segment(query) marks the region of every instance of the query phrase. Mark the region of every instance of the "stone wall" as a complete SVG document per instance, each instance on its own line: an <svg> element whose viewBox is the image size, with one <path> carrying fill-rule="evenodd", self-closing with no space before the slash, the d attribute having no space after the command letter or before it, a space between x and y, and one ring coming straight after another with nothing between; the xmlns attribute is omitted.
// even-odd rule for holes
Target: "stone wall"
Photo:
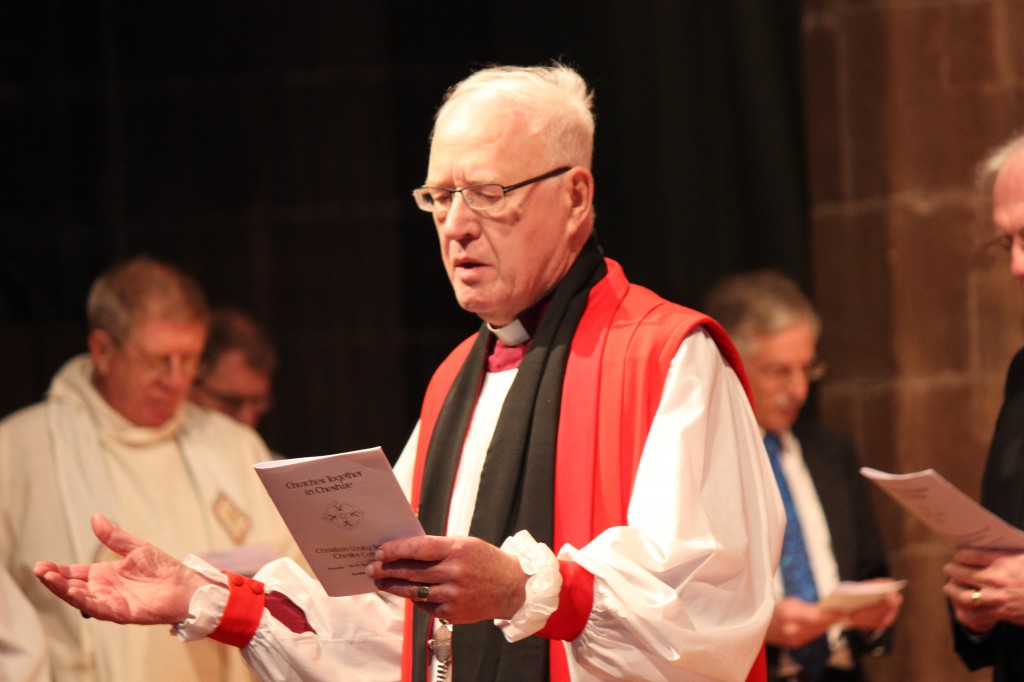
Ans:
<svg viewBox="0 0 1024 682"><path fill-rule="evenodd" d="M974 165L985 152L1024 125L1024 0L820 0L804 2L803 27L807 141L812 215L813 290L825 322L821 350L831 369L817 396L822 420L854 435L867 465L901 473L932 467L976 498L990 436L1000 402L1004 372L1013 353L1024 341L1024 303L1003 262L979 249L992 233L982 220L973 186ZM944 598L942 568L952 549L873 490L872 501L883 524L896 576L910 579L892 656L870 662L874 681L990 679L990 673L969 674L954 652Z"/></svg>

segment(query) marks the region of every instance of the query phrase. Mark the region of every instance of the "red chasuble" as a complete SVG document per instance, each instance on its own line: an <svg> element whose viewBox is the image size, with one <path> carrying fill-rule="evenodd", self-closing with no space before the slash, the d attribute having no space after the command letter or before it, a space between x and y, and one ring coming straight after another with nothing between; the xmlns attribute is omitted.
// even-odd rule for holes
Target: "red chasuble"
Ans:
<svg viewBox="0 0 1024 682"><path fill-rule="evenodd" d="M658 406L670 363L683 340L696 326L703 325L740 378L749 398L750 390L737 352L719 324L702 313L668 302L647 289L628 283L618 263L606 258L608 274L591 289L586 309L573 339L565 373L557 439L554 508L554 549L568 543L580 548L610 526L624 525L635 475L646 438ZM592 610L593 575L573 563L562 561L563 584L558 608L538 635L551 638L551 681L566 682L570 679L563 642L579 636ZM421 425L411 503L417 510L426 452L441 406L476 336L461 343L437 370L427 390L421 414ZM410 603L407 610L405 648L403 655L403 680L410 680L413 650ZM747 680L766 680L766 668L763 648Z"/></svg>

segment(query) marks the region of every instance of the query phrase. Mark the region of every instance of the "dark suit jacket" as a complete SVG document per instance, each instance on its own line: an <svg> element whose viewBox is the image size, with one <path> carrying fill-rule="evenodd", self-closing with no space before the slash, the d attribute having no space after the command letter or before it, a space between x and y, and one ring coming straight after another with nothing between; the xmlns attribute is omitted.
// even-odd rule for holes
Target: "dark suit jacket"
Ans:
<svg viewBox="0 0 1024 682"><path fill-rule="evenodd" d="M855 447L850 439L841 434L810 423L798 423L792 431L800 443L805 461L819 496L831 535L832 547L841 580L865 580L889 575L885 550L869 500L864 479L859 473L860 463ZM848 631L847 636L855 660L868 651L878 655L886 649L884 642L868 642L855 631ZM773 674L779 651L773 647L768 647L770 679L778 679ZM845 679L860 679L859 670Z"/></svg>
<svg viewBox="0 0 1024 682"><path fill-rule="evenodd" d="M1005 386L1004 401L996 425L983 478L981 500L983 505L1008 522L1024 529L1024 348L1016 354L1010 366ZM988 666L994 666L993 681L1024 680L1024 628L1001 622L991 633L979 640L969 638L963 629L954 621L955 646L962 659L973 670Z"/></svg>

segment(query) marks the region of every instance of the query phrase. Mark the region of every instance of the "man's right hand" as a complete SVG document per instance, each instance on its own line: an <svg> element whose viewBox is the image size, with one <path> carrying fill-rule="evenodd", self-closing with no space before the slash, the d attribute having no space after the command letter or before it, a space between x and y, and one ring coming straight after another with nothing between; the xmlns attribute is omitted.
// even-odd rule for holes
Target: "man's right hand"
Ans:
<svg viewBox="0 0 1024 682"><path fill-rule="evenodd" d="M93 531L103 544L124 558L116 561L88 564L60 565L42 560L35 564L34 573L44 585L60 598L92 617L119 623L148 624L175 624L189 618L188 606L194 591L210 581L158 548L125 532L100 514L95 514L91 520Z"/></svg>

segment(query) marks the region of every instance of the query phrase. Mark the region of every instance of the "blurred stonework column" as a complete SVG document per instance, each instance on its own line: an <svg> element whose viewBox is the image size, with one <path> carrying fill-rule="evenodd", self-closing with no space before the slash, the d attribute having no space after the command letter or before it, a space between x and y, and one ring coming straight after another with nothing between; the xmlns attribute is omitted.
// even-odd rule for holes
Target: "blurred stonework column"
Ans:
<svg viewBox="0 0 1024 682"><path fill-rule="evenodd" d="M1024 0L804 0L803 33L807 144L811 204L813 293L825 319L821 350L830 372L818 391L821 419L854 435L867 465L897 473L934 468L976 499L1008 362L1024 341L1024 297L1010 278L1005 263L977 252L992 233L979 219L979 204L973 189L974 165L982 155L1024 124ZM988 680L991 672L969 674L953 650L940 572L952 549L873 490L871 499L884 526L896 576L910 579L891 657L871 662L872 681Z"/></svg>

